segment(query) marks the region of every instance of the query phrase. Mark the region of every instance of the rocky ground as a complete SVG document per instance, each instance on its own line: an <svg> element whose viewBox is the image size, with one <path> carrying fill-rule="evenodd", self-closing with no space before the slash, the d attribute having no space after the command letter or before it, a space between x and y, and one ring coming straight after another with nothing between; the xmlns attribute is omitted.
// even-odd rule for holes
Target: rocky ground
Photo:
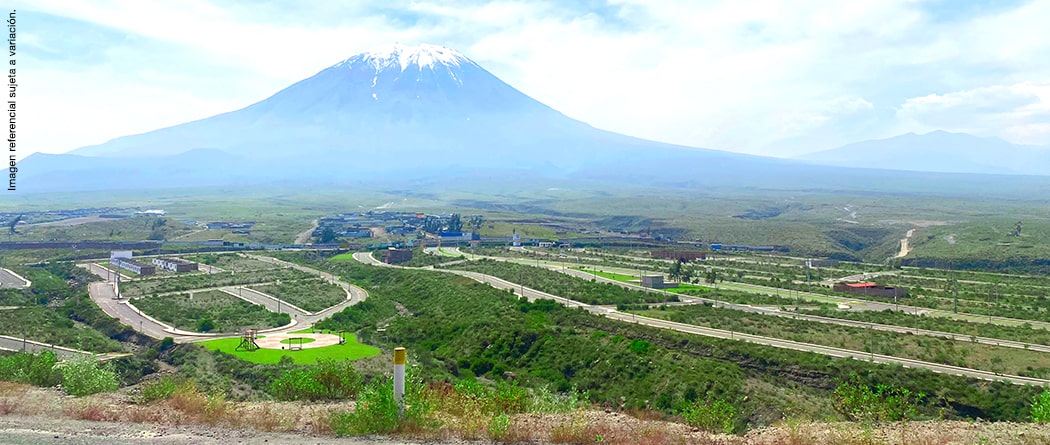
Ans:
<svg viewBox="0 0 1050 445"><path fill-rule="evenodd" d="M485 425L474 428L462 425L437 431L416 432L407 437L387 438L342 438L333 436L327 424L328 412L352 409L352 403L312 404L289 402L238 403L189 397L147 403L135 403L135 394L129 391L79 398L69 397L56 390L0 382L0 444L76 444L81 445L182 444L379 444L412 443L463 444L487 442ZM954 421L932 421L876 425L849 423L789 422L754 430L740 436L715 434L699 431L682 424L653 419L641 419L621 413L596 411L580 411L575 413L552 415L529 414L513 416L504 441L532 443L637 444L801 445L806 444L845 445L912 444L916 445L993 444L1039 445L1050 444L1050 425Z"/></svg>

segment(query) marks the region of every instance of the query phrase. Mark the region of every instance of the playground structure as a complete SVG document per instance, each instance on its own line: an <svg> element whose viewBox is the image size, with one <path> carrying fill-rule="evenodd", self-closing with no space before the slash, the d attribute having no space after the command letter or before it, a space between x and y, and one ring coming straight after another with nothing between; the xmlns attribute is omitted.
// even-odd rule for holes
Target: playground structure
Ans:
<svg viewBox="0 0 1050 445"><path fill-rule="evenodd" d="M257 342L258 336L257 330L248 328L241 337L241 341L235 349L237 351L245 351L252 352L261 348Z"/></svg>

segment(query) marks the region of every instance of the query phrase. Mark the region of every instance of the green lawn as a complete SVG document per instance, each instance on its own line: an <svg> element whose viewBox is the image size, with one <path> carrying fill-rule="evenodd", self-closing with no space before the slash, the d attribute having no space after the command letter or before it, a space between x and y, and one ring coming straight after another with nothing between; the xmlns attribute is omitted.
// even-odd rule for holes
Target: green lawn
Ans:
<svg viewBox="0 0 1050 445"><path fill-rule="evenodd" d="M312 348L295 351L282 350L262 349L251 352L235 350L241 340L240 338L217 339L199 343L202 346L210 350L216 350L233 355L243 360L255 363L264 363L269 364L278 363L283 356L288 356L297 364L312 364L323 358L338 360L354 360L376 356L382 352L377 348L369 345L358 343L355 336L351 334L346 334L346 343L342 345L336 345L319 348Z"/></svg>

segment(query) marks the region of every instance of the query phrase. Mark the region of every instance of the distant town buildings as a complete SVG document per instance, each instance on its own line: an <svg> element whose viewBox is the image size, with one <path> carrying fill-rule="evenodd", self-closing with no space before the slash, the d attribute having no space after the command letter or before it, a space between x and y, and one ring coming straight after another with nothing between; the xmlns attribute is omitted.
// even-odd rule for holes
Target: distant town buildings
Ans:
<svg viewBox="0 0 1050 445"><path fill-rule="evenodd" d="M255 222L223 222L208 222L205 226L209 229L251 229L255 224Z"/></svg>
<svg viewBox="0 0 1050 445"><path fill-rule="evenodd" d="M177 258L153 258L152 263L157 267L174 272L183 272L196 271L199 267L197 263Z"/></svg>
<svg viewBox="0 0 1050 445"><path fill-rule="evenodd" d="M696 260L706 260L707 256L707 252L679 250L672 250L665 249L661 250L651 250L650 255L654 258L677 260L685 262Z"/></svg>
<svg viewBox="0 0 1050 445"><path fill-rule="evenodd" d="M413 257L413 251L409 249L403 249L389 248L383 252L381 261L388 264L398 264L410 261Z"/></svg>
<svg viewBox="0 0 1050 445"><path fill-rule="evenodd" d="M110 263L116 267L130 271L140 275L153 275L156 271L156 267L151 264L144 264L130 258L115 257L117 258L111 258Z"/></svg>

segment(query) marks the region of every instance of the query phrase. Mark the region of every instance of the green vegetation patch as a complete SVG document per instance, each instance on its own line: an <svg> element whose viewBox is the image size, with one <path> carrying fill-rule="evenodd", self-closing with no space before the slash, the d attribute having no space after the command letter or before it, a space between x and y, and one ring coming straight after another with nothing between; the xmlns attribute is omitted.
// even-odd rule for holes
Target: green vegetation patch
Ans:
<svg viewBox="0 0 1050 445"><path fill-rule="evenodd" d="M199 274L179 276L167 278L160 277L136 280L121 285L121 295L132 297L215 287L274 282L278 280L298 280L312 278L310 274L292 268L282 268L269 270L255 270L243 272L228 272L213 274Z"/></svg>
<svg viewBox="0 0 1050 445"><path fill-rule="evenodd" d="M225 254L219 254L209 253L207 254L201 254L185 256L186 260L192 261L207 265L213 266L228 272L231 271L239 272L255 270L275 269L274 265L269 263L231 253Z"/></svg>
<svg viewBox="0 0 1050 445"><path fill-rule="evenodd" d="M633 407L651 406L666 413L681 414L700 401L713 404L720 400L737 408L691 413L698 422L722 428L732 413L736 432L744 425L758 426L786 416L817 418L845 418L835 410L834 388L852 374L863 376L859 383L873 388L880 385L933 395L918 402L917 417L930 418L938 415L1019 421L1028 418L1027 402L1041 389L964 378L895 366L876 365L856 360L841 360L819 355L679 333L611 320L544 300L528 304L503 291L464 278L431 272L369 267L345 262L313 263L290 253L281 257L324 268L370 290L370 298L335 315L319 326L329 329L357 329L359 336L384 346L407 346L419 368L433 379L471 379L475 375L498 381L511 371L523 386L553 385L558 391L581 390L594 402ZM375 333L377 325L388 325L382 334Z"/></svg>
<svg viewBox="0 0 1050 445"><path fill-rule="evenodd" d="M260 349L251 352L235 350L242 340L240 338L218 339L198 343L207 349L226 353L249 362L265 364L275 364L280 362L282 357L287 357L297 364L313 364L323 359L340 360L356 360L375 356L381 353L378 348L357 342L356 336L352 334L345 334L346 343L342 345L335 345L318 348L310 348L296 351L265 349Z"/></svg>
<svg viewBox="0 0 1050 445"><path fill-rule="evenodd" d="M136 299L133 304L145 313L183 330L206 332L240 332L247 328L265 328L282 326L291 322L288 314L271 312L262 306L251 303L221 291L212 290L191 293Z"/></svg>
<svg viewBox="0 0 1050 445"><path fill-rule="evenodd" d="M292 304L308 312L318 312L340 303L346 300L347 294L343 288L337 285L326 282L318 278L314 279L290 281L283 281L279 284L251 286L251 288L275 297Z"/></svg>
<svg viewBox="0 0 1050 445"><path fill-rule="evenodd" d="M768 315L764 315L702 305L692 305L637 311L640 315L683 323L771 337L905 358L909 358L1006 374L1043 378L1050 378L1050 356L1041 352L974 343L966 336L960 335L958 340L928 336L910 335Z"/></svg>
<svg viewBox="0 0 1050 445"><path fill-rule="evenodd" d="M616 284L590 281L546 269L513 263L490 260L480 260L451 266L456 269L478 272L498 277L517 284L523 284L534 289L593 305L612 305L667 302L668 301L678 301L678 297L661 293L653 293L626 289Z"/></svg>
<svg viewBox="0 0 1050 445"><path fill-rule="evenodd" d="M94 352L109 352L122 351L124 347L118 342L111 339L101 332L82 325L78 325L60 310L39 306L31 306L0 312L0 334L20 338L24 337L30 340Z"/></svg>

